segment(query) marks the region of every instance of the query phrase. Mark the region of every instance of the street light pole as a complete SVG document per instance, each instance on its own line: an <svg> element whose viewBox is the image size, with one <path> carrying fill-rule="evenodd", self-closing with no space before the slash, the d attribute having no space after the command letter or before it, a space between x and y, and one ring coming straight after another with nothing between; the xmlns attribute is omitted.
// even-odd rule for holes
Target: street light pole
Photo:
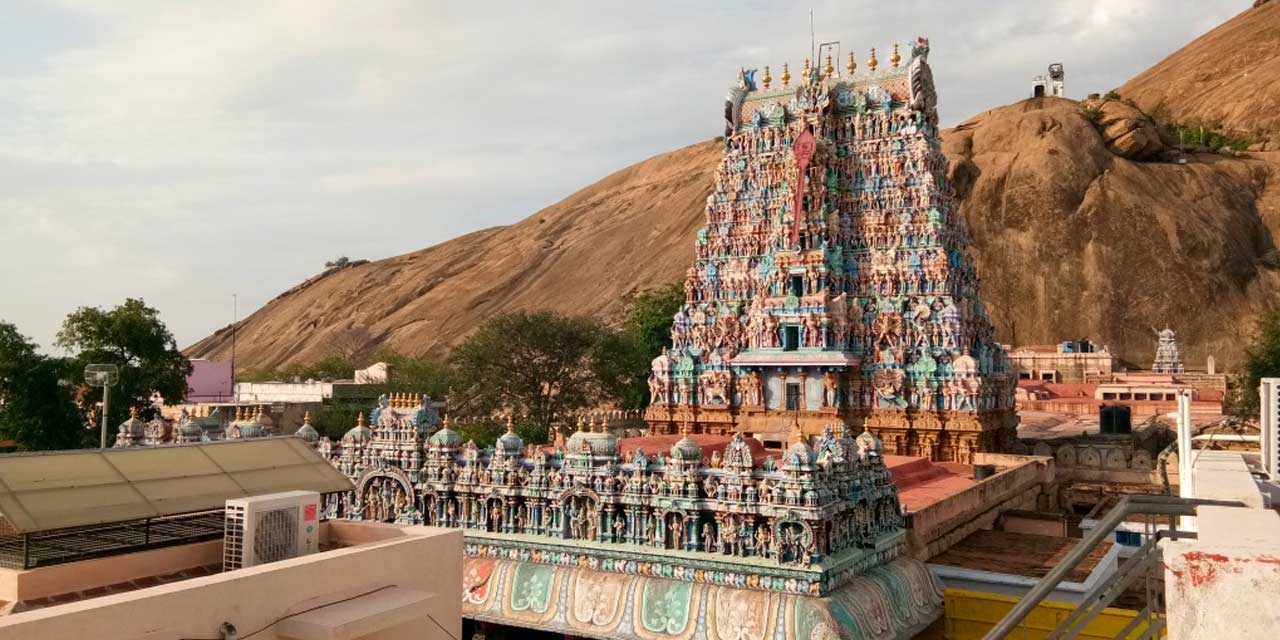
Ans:
<svg viewBox="0 0 1280 640"><path fill-rule="evenodd" d="M103 403L101 435L101 448L106 450L107 446L108 416L109 385L103 385Z"/></svg>
<svg viewBox="0 0 1280 640"><path fill-rule="evenodd" d="M117 366L113 364L89 364L85 370L85 382L92 386L101 386L103 390L102 411L102 422L100 438L101 449L107 449L107 443L109 396L109 387L117 382L119 378L119 371Z"/></svg>

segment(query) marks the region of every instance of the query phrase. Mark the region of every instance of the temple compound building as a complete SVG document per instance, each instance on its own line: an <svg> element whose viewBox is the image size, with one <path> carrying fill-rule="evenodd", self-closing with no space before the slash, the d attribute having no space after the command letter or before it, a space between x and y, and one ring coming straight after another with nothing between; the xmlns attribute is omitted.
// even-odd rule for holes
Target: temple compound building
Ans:
<svg viewBox="0 0 1280 640"><path fill-rule="evenodd" d="M829 55L824 68L805 66L796 85L785 64L777 87L767 66L757 86L754 71L743 71L726 99L724 153L706 209L706 226L697 234L695 263L685 277L686 303L674 318L671 350L654 359L648 420L656 433L673 433L686 420L699 432L720 433L743 430L768 441L783 441L793 415L806 435L816 435L835 418L880 435L892 453L967 462L973 451L998 451L1011 441L1016 423L1013 376L980 299L973 260L965 253L969 238L947 178L925 38L913 45L911 63L901 69L896 46L888 69L879 69L873 49L868 73L858 74L852 55L843 76L837 75Z"/></svg>
<svg viewBox="0 0 1280 640"><path fill-rule="evenodd" d="M793 422L790 447L777 460L740 433L708 458L687 434L666 451L622 453L619 439L609 432L574 432L563 447L527 447L510 425L492 448L481 449L430 414L389 405L367 424L363 418L336 443L322 437L316 447L357 485L353 494L326 504L329 516L466 529L463 610L469 624L510 626L598 638L909 638L939 616L942 608L942 588L923 563L905 556L903 516L894 484L882 458L882 442L868 431L850 439L839 422L824 430L813 446Z"/></svg>

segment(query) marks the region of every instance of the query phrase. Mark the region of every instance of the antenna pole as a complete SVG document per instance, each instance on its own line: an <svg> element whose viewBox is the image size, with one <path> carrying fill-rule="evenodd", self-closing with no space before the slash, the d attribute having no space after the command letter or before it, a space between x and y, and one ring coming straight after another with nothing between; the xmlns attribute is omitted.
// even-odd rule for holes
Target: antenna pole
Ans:
<svg viewBox="0 0 1280 640"><path fill-rule="evenodd" d="M233 292L233 321L231 339L231 386L232 400L235 401L235 373L236 351L236 335L238 327L238 301L237 294Z"/></svg>
<svg viewBox="0 0 1280 640"><path fill-rule="evenodd" d="M814 23L813 10L809 9L811 43L811 59L814 59L815 68L818 64L816 57Z"/></svg>

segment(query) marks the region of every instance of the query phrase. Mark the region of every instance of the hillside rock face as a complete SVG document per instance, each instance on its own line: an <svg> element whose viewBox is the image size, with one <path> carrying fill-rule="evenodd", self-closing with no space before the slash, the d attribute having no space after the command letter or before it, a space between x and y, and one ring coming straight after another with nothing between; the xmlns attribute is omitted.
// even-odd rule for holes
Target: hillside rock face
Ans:
<svg viewBox="0 0 1280 640"><path fill-rule="evenodd" d="M1086 100L1081 105L1087 110L1096 110L1099 115L1097 125L1106 146L1111 152L1124 158L1134 160L1149 160L1158 158L1167 150L1161 138L1158 125L1149 117L1131 105L1116 100Z"/></svg>
<svg viewBox="0 0 1280 640"><path fill-rule="evenodd" d="M1178 332L1189 366L1199 366L1210 353L1220 362L1237 363L1259 312L1280 304L1280 274L1260 266L1260 257L1273 248L1272 237L1280 222L1280 168L1263 153L1245 160L1209 154L1188 156L1186 164L1132 161L1116 153L1142 158L1159 141L1125 143L1140 127L1117 138L1109 107L1097 127L1085 118L1082 104L1055 98L1037 98L982 114L943 135L954 182L972 233L984 299L990 308L1001 340L1013 344L1047 344L1074 337L1091 337L1132 363L1146 365L1154 355L1155 329L1167 324Z"/></svg>
<svg viewBox="0 0 1280 640"><path fill-rule="evenodd" d="M1210 353L1227 366L1237 362L1259 312L1280 305L1280 273L1259 266L1280 226L1280 154L1263 153L1240 159L1207 154L1189 156L1186 164L1130 160L1157 155L1159 138L1148 136L1146 116L1120 103L1107 102L1098 125L1087 120L1082 104L1058 98L1036 98L981 114L942 135L952 180L971 230L983 295L1002 343L1043 344L1081 336L1094 339L1134 364L1149 364L1155 350L1154 330L1167 324L1178 332L1189 365L1196 366ZM619 172L514 225L480 231L414 253L339 270L292 289L241 322L236 356L244 368L270 367L331 356L335 344L355 341L365 353L385 346L407 353L444 353L488 317L505 311L544 309L616 319L635 291L679 281L689 264L721 145L707 142L656 157ZM231 332L224 330L188 348L189 356L228 358Z"/></svg>
<svg viewBox="0 0 1280 640"><path fill-rule="evenodd" d="M1184 122L1192 120L1221 123L1227 129L1262 140L1268 139L1280 144L1280 2L1266 2L1252 7L1195 40L1164 60L1118 88L1120 95L1148 113L1167 113L1172 119Z"/></svg>
<svg viewBox="0 0 1280 640"><path fill-rule="evenodd" d="M489 316L509 311L543 309L612 319L626 309L628 296L651 285L664 285L682 278L692 259L694 240L720 152L719 144L708 142L678 150L626 168L513 225L482 230L412 253L339 270L307 282L276 298L239 323L236 358L243 370L318 360L341 350L371 353L383 345L406 354L444 353ZM225 328L186 349L189 356L229 360L231 332Z"/></svg>

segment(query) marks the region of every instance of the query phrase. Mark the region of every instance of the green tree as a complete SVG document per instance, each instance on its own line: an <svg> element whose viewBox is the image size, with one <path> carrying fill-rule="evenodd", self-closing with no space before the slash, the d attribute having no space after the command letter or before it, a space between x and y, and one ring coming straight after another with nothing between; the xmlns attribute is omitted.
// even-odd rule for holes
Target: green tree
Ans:
<svg viewBox="0 0 1280 640"><path fill-rule="evenodd" d="M1280 377L1280 310L1273 310L1263 315L1259 321L1255 333L1247 350L1242 374L1237 378L1231 401L1231 411L1237 415L1256 416L1259 410L1258 388L1263 377Z"/></svg>
<svg viewBox="0 0 1280 640"><path fill-rule="evenodd" d="M651 360L664 348L670 346L670 332L674 316L684 302L683 286L678 282L662 288L645 291L636 296L630 305L626 319L619 331L605 336L599 343L593 357L593 370L604 393L624 409L642 409L649 404L648 380Z"/></svg>
<svg viewBox="0 0 1280 640"><path fill-rule="evenodd" d="M434 399L441 399L447 394L453 373L447 362L427 356L417 357L405 355L391 351L383 351L376 355L376 361L386 362L389 366L387 385L387 392L426 393Z"/></svg>
<svg viewBox="0 0 1280 640"><path fill-rule="evenodd" d="M526 416L530 424L530 443L544 442L551 423L556 417L587 405L597 394L590 356L601 339L602 329L589 318L565 316L549 312L530 313L516 312L494 317L482 325L478 331L455 349L451 358L456 373L450 393L450 411L458 415L486 416L499 409L505 409Z"/></svg>
<svg viewBox="0 0 1280 640"><path fill-rule="evenodd" d="M497 438L505 432L505 427L494 420L485 419L480 421L472 421L456 424L452 427L457 431L463 442L474 441L477 446L482 449L492 447L495 443Z"/></svg>
<svg viewBox="0 0 1280 640"><path fill-rule="evenodd" d="M14 325L0 321L0 437L15 441L22 450L66 449L86 446L89 440L84 421L74 401L74 389L67 382L67 363L61 359L47 357L38 353L36 345L20 334Z"/></svg>
<svg viewBox="0 0 1280 640"><path fill-rule="evenodd" d="M56 345L76 354L72 357L77 377L84 366L91 363L113 363L120 368L120 380L110 390L111 398L108 419L109 429L125 420L131 407L148 408L152 393L158 393L170 404L182 402L187 391L187 377L191 371L190 362L180 351L171 333L160 319L157 310L148 306L140 299L128 298L124 303L109 310L93 307L81 307L67 316L57 336ZM101 401L101 388L89 388L84 401L87 406Z"/></svg>
<svg viewBox="0 0 1280 640"><path fill-rule="evenodd" d="M291 380L296 378L304 381L309 380L329 381L338 380L351 380L354 376L355 367L350 359L339 356L330 356L304 365L292 367L285 370L286 379Z"/></svg>

